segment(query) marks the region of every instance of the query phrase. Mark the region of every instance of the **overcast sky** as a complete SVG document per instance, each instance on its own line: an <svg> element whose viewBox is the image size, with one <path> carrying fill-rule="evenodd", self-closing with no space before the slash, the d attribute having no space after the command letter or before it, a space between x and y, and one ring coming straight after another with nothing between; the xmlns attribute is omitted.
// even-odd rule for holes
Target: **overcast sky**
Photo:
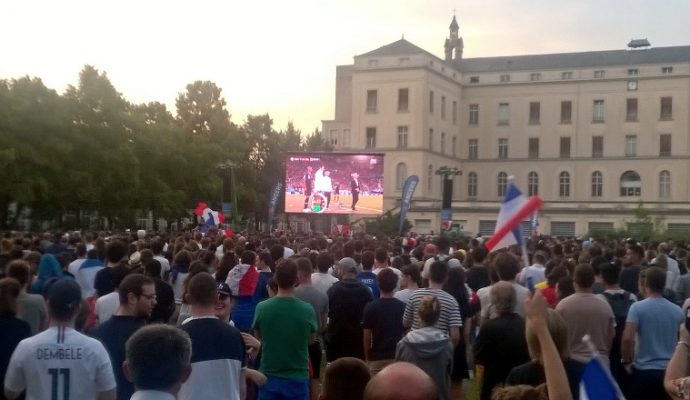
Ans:
<svg viewBox="0 0 690 400"><path fill-rule="evenodd" d="M486 0L480 1L424 0L165 0L3 0L0 9L0 79L30 75L42 78L46 85L62 93L68 84L74 84L83 65L90 64L106 72L117 89L131 102L162 101L174 112L174 99L187 83L200 79L213 81L221 87L234 123L242 123L248 114L270 113L278 130L291 120L305 133L311 132L324 119L333 119L335 66L352 63L352 57L397 40L404 34L407 40L441 57L449 24L455 8L467 57L615 49L623 49L630 39L647 37L654 47L690 44L690 0Z"/></svg>

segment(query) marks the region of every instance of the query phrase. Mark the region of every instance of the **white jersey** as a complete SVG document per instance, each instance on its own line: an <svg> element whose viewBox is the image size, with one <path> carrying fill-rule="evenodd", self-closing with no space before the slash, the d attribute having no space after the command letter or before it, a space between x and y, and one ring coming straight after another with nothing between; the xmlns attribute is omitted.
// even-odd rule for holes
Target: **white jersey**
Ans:
<svg viewBox="0 0 690 400"><path fill-rule="evenodd" d="M26 400L85 400L96 399L98 393L114 389L116 384L110 359L104 346L97 340L82 334L71 328L59 327L51 327L45 331L21 341L15 350L10 360L4 384L6 389L18 393L26 389Z"/></svg>

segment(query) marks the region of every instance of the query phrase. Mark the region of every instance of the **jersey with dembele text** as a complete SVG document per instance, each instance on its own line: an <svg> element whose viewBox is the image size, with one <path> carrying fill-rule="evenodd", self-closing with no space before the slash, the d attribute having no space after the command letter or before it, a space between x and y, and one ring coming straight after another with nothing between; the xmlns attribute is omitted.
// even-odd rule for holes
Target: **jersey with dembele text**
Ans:
<svg viewBox="0 0 690 400"><path fill-rule="evenodd" d="M110 360L107 351L99 341L82 334L71 328L61 327L52 327L20 342L12 355L5 378L5 387L14 392L26 391L26 400L95 400L99 392L115 389L116 384Z"/></svg>

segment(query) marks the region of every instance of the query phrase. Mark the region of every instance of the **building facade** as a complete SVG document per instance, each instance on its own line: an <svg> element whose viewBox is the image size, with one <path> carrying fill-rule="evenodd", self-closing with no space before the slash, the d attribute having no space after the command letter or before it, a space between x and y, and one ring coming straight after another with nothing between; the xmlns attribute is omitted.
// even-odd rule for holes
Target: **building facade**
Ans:
<svg viewBox="0 0 690 400"><path fill-rule="evenodd" d="M491 234L508 180L513 179L526 195L539 195L545 203L538 222L542 233L569 236L636 228L640 206L657 219L657 229L690 234L690 94L690 46L656 48L635 46L622 50L462 59L463 43L455 17L444 46L444 60L403 39L353 58L354 64L336 67L335 119L323 121L323 134L338 150L385 152L385 208L394 210L400 202L402 184L408 175L418 175L420 179L408 216L416 232L438 232L440 227L441 177L435 171L443 166L459 168L463 174L454 178L453 220L465 232Z"/></svg>

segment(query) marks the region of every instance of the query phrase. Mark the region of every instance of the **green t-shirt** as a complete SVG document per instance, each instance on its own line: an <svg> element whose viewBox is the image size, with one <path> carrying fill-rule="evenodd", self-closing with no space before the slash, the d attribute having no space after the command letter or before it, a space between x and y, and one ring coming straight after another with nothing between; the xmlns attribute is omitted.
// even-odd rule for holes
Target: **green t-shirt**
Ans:
<svg viewBox="0 0 690 400"><path fill-rule="evenodd" d="M308 347L312 333L317 331L317 327L314 310L311 305L294 297L275 297L258 304L256 308L253 329L259 332L262 340L262 351L260 371L265 374L281 378L298 380L309 379L308 364Z"/></svg>

